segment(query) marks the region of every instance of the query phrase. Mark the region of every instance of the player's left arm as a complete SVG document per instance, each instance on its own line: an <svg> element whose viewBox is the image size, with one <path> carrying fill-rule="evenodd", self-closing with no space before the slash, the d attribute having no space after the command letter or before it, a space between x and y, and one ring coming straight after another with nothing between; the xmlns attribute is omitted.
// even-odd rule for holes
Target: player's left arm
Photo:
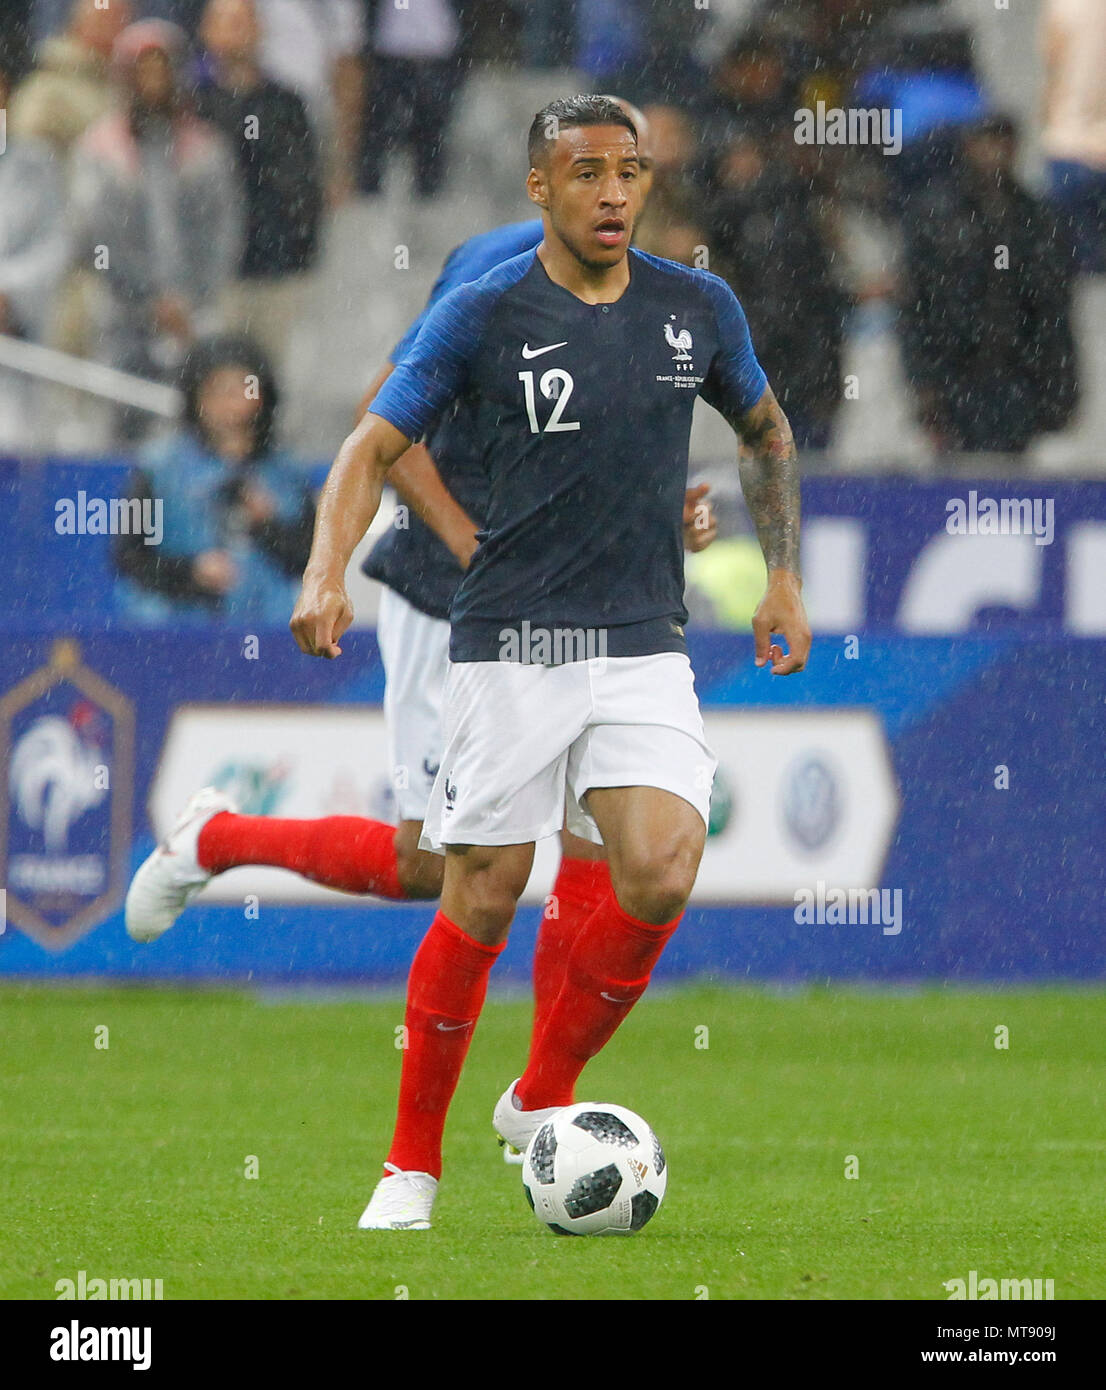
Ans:
<svg viewBox="0 0 1106 1390"><path fill-rule="evenodd" d="M448 548L460 567L466 569L477 547L476 525L449 491L425 445L419 443L411 446L390 469L389 480L400 497Z"/></svg>
<svg viewBox="0 0 1106 1390"><path fill-rule="evenodd" d="M811 634L802 599L799 554L800 506L799 466L792 431L757 359L744 312L733 290L717 277L704 272L688 272L713 305L719 343L704 382L702 395L732 425L741 442L738 461L742 490L760 542L768 572L766 592L752 620L757 666L771 663L772 674L784 675L803 670L811 649ZM775 633L784 636L787 652L771 641Z"/></svg>
<svg viewBox="0 0 1106 1390"><path fill-rule="evenodd" d="M757 666L771 662L772 674L785 675L802 670L809 656L812 638L802 599L799 548L800 518L800 491L798 457L790 426L770 387L766 386L758 402L733 421L744 446L739 452L739 470L743 494L758 535L768 572L767 590L752 620ZM787 653L771 640L775 633L785 637Z"/></svg>
<svg viewBox="0 0 1106 1390"><path fill-rule="evenodd" d="M444 543L462 569L466 569L476 547L475 524L448 490L425 446L414 443L389 470L389 481L402 501L408 505ZM393 371L394 365L390 359L377 373L359 402L355 426L361 420Z"/></svg>
<svg viewBox="0 0 1106 1390"><path fill-rule="evenodd" d="M394 369L394 363L391 359L384 363L365 390L356 407L353 424L355 428L365 416L372 402L383 387Z"/></svg>

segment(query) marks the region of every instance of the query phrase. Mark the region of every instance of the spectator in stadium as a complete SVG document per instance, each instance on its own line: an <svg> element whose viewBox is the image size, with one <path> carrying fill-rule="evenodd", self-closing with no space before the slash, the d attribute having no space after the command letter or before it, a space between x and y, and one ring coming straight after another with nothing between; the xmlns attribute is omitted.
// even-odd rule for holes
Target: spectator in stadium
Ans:
<svg viewBox="0 0 1106 1390"><path fill-rule="evenodd" d="M1106 272L1106 52L1106 7L1097 0L1047 0L1044 12L1045 89L1042 146L1048 158L1051 197L1064 216L1081 272L1100 274Z"/></svg>
<svg viewBox="0 0 1106 1390"><path fill-rule="evenodd" d="M196 34L205 0L133 0L135 19L157 18L173 22L191 37ZM42 43L65 26L66 12L73 0L31 0L30 34L36 43ZM114 7L115 0L97 0L102 8Z"/></svg>
<svg viewBox="0 0 1106 1390"><path fill-rule="evenodd" d="M733 136L720 152L713 169L712 194L706 213L713 270L727 280L743 304L763 367L780 382L780 399L800 448L826 448L841 395L841 365L845 323L849 304L834 276L829 249L810 204L808 188L782 160L770 160L762 132L756 126Z"/></svg>
<svg viewBox="0 0 1106 1390"><path fill-rule="evenodd" d="M220 129L237 158L246 208L245 239L240 265L226 302L226 324L255 338L281 374L281 362L304 299L308 271L315 263L319 253L322 194L317 148L303 101L294 92L267 77L259 65L260 32L255 0L208 0L200 31L206 54L205 77L195 92L196 113Z"/></svg>
<svg viewBox="0 0 1106 1390"><path fill-rule="evenodd" d="M64 184L61 172L47 143L18 138L11 139L0 161L0 333L38 340L53 296L68 260L68 241L66 233Z"/></svg>
<svg viewBox="0 0 1106 1390"><path fill-rule="evenodd" d="M206 0L140 0L142 18L158 18L172 22L186 32L191 39L197 38Z"/></svg>
<svg viewBox="0 0 1106 1390"><path fill-rule="evenodd" d="M48 142L12 136L0 160L0 334L32 341L42 340L50 308L68 262L63 176ZM21 375L0 367L0 447L16 449L33 443L36 411L40 408L37 386ZM7 86L6 75L0 70L0 110L4 108Z"/></svg>
<svg viewBox="0 0 1106 1390"><path fill-rule="evenodd" d="M278 448L275 435L279 391L265 354L246 337L220 336L196 342L182 369L183 414L180 429L146 448L127 495L161 503L163 535L159 545L147 545L142 534L117 537L114 553L119 611L126 619L141 622L230 620L286 625L310 550L315 508L300 465Z"/></svg>
<svg viewBox="0 0 1106 1390"><path fill-rule="evenodd" d="M640 74L646 58L647 44L645 16L639 0L594 0L594 3L575 5L576 48L576 66L584 76L584 88L590 90L629 90L637 87L634 79ZM632 81L627 88L628 75Z"/></svg>
<svg viewBox="0 0 1106 1390"><path fill-rule="evenodd" d="M180 30L162 21L148 20L129 26L116 41L115 60L127 93L127 107L103 118L87 130L74 151L73 207L78 259L100 271L108 294L101 348L109 364L140 375L159 376L177 366L194 337L219 327L220 302L240 264L242 233L242 196L233 159L217 129L195 117L181 89L179 71L187 42ZM128 415L121 424L132 439L139 427Z"/></svg>
<svg viewBox="0 0 1106 1390"><path fill-rule="evenodd" d="M694 53L703 31L714 19L709 7L689 5L683 0L593 0L575 6L576 65L584 75L585 89L597 91L615 89L643 101L679 98L699 88L705 74Z"/></svg>
<svg viewBox="0 0 1106 1390"><path fill-rule="evenodd" d="M881 26L897 10L917 6L918 0L882 0L878 7L869 0L759 0L750 22L784 49L789 70L798 77L803 106L821 98L829 106L846 107L855 79L872 57L873 41Z"/></svg>
<svg viewBox="0 0 1106 1390"><path fill-rule="evenodd" d="M66 155L88 127L118 104L117 82L111 61L113 45L130 20L130 0L116 0L107 8L98 7L95 0L72 0L66 30L44 41L33 69L14 91L8 116L8 135L49 140L59 152Z"/></svg>
<svg viewBox="0 0 1106 1390"><path fill-rule="evenodd" d="M571 66L574 52L576 0L509 0L521 29L522 62L526 67L535 69L566 68Z"/></svg>
<svg viewBox="0 0 1106 1390"><path fill-rule="evenodd" d="M689 93L701 89L707 73L697 55L705 34L714 20L714 14L709 5L687 5L685 0L648 0L645 5L647 50L645 66L636 85L636 90L651 101L672 100L686 101Z"/></svg>
<svg viewBox="0 0 1106 1390"><path fill-rule="evenodd" d="M959 155L959 131L983 119L990 109L990 101L975 65L974 30L934 6L921 6L891 17L879 28L867 65L857 79L851 105L897 112L903 147L896 157L885 160L888 178L895 183L906 205L916 193L924 210L931 188L952 177ZM915 215L912 208L905 213L908 218Z"/></svg>
<svg viewBox="0 0 1106 1390"><path fill-rule="evenodd" d="M89 126L119 105L119 88L111 61L112 46L131 18L130 0L119 0L105 9L97 6L95 0L61 0L56 16L60 31L52 34L46 26L49 16L38 15L42 37L35 66L13 92L8 115L8 137L48 142L59 157L67 160L76 142ZM41 330L47 345L78 356L90 352L97 284L89 267L71 267L59 287Z"/></svg>
<svg viewBox="0 0 1106 1390"><path fill-rule="evenodd" d="M1013 119L999 115L963 132L956 180L933 189L927 213L906 224L905 288L901 323L905 363L916 390L919 415L940 451L1020 453L1038 433L1062 428L1072 415L1079 391L1071 320L1072 256L1067 237L1047 205L1023 188L1016 179L1017 130Z"/></svg>
<svg viewBox="0 0 1106 1390"><path fill-rule="evenodd" d="M711 153L724 145L735 131L751 132L764 142L783 130L792 131L799 96L797 79L789 66L784 47L754 27L742 33L731 45L714 67L705 93L692 102L693 114L697 117L702 137Z"/></svg>
<svg viewBox="0 0 1106 1390"><path fill-rule="evenodd" d="M360 146L364 83L365 11L381 0L256 0L261 33L260 66L267 76L296 92L305 103L318 147L326 161L324 180L329 204L336 207L347 201L355 191L357 155Z"/></svg>
<svg viewBox="0 0 1106 1390"><path fill-rule="evenodd" d="M448 161L447 142L455 102L463 82L463 66L457 61L462 31L452 0L424 0L418 5L403 9L387 4L377 5L369 43L370 61L365 93L364 121L358 180L361 191L369 195L379 192L388 155L402 142L410 148L414 167L414 186L418 197L436 196L445 181Z"/></svg>

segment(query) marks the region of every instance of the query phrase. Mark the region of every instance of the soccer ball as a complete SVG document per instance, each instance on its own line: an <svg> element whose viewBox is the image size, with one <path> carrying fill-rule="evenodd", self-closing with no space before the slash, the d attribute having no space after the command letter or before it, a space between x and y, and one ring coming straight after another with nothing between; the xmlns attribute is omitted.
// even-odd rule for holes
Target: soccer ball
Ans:
<svg viewBox="0 0 1106 1390"><path fill-rule="evenodd" d="M666 1191L667 1167L663 1149L649 1125L639 1115L620 1105L579 1102L561 1109L535 1133L525 1153L522 1171L524 1189L536 1217L556 1233L577 1235L626 1234L640 1230L655 1213Z"/></svg>

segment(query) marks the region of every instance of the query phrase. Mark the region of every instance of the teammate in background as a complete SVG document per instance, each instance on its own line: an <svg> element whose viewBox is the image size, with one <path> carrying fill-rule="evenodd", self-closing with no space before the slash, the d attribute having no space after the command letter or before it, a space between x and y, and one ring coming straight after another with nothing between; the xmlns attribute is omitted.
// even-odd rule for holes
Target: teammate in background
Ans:
<svg viewBox="0 0 1106 1390"><path fill-rule="evenodd" d="M411 965L397 1125L384 1173L359 1223L365 1229L426 1229L437 1193L444 1123L486 990L532 865L535 842L565 824L609 849L612 887L578 931L568 954L564 980L521 1077L501 1096L493 1121L502 1137L521 1150L552 1111L572 1101L576 1079L639 998L685 907L703 849L715 760L705 743L683 631L681 527L692 407L697 393L720 410L748 447L740 463L743 490L765 554L769 585L753 622L757 663L783 675L803 669L811 642L800 593L798 466L789 427L757 361L739 302L718 277L630 250L640 196L637 136L632 120L606 97L579 97L552 103L536 116L530 130L528 195L542 210L543 242L442 299L337 456L319 503L314 544L291 627L302 651L333 658L353 617L343 580L350 557L375 515L389 468L448 410L461 420L491 480L485 530L452 604L444 747L425 822L424 846L446 852L442 905ZM531 638L565 631L586 634L586 645L551 659Z"/></svg>
<svg viewBox="0 0 1106 1390"><path fill-rule="evenodd" d="M192 798L167 840L139 868L126 901L126 928L137 940L155 941L214 875L245 864L283 867L336 890L393 899L433 899L441 894L444 866L442 855L418 849L427 803L445 742L441 713L448 658L450 604L476 544L477 521L487 510L488 481L466 422L446 416L427 445L414 444L393 467L389 479L411 511L408 527L393 528L377 543L363 568L384 585L376 632L386 671L384 708L399 826L362 817L336 816L302 820L237 814L227 795L207 787ZM562 983L568 951L577 931L611 890L604 847L563 830L561 863L535 943L533 1043L537 1040ZM539 217L474 236L450 253L425 308L398 344L359 404L358 418L413 345L431 308L450 291L540 243L543 223ZM683 534L688 550L701 550L713 540L716 529L702 485L686 492ZM628 103L619 103L639 130L640 187L643 199L652 178L645 117ZM504 1158L518 1157L508 1144Z"/></svg>

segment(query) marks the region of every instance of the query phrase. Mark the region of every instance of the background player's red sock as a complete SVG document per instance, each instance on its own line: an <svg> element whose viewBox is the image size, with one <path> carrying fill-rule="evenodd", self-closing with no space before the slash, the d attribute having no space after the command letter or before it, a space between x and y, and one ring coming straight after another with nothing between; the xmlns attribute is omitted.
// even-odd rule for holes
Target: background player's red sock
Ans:
<svg viewBox="0 0 1106 1390"><path fill-rule="evenodd" d="M488 975L504 944L490 947L477 942L438 911L415 955L408 980L405 1020L407 1031L402 1067L397 1120L388 1161L401 1169L440 1176L442 1138L447 1110L455 1090L472 1035L486 995Z"/></svg>
<svg viewBox="0 0 1106 1390"><path fill-rule="evenodd" d="M644 923L623 912L612 892L586 922L569 954L565 981L515 1093L525 1110L572 1104L575 1083L588 1060L602 1049L646 988L653 968L681 918L660 926Z"/></svg>
<svg viewBox="0 0 1106 1390"><path fill-rule="evenodd" d="M569 953L584 923L611 892L609 867L606 861L592 861L566 856L561 861L559 872L550 894L550 900L540 925L535 945L533 964L534 1014L530 1051L532 1057L564 981Z"/></svg>
<svg viewBox="0 0 1106 1390"><path fill-rule="evenodd" d="M242 815L224 811L212 817L200 831L196 852L201 867L216 874L241 865L263 865L286 868L322 885L348 892L402 900L407 896L398 879L394 826L362 817L338 816L302 820Z"/></svg>

